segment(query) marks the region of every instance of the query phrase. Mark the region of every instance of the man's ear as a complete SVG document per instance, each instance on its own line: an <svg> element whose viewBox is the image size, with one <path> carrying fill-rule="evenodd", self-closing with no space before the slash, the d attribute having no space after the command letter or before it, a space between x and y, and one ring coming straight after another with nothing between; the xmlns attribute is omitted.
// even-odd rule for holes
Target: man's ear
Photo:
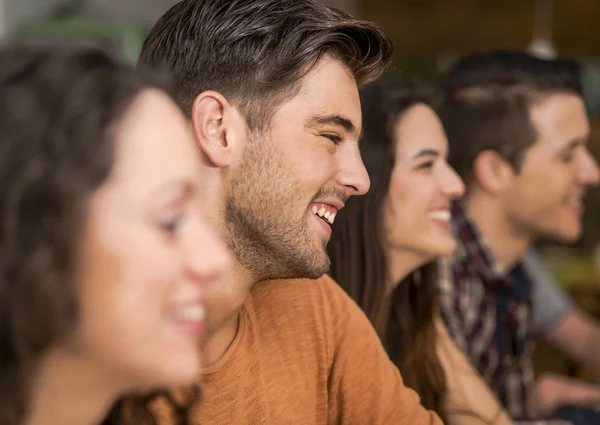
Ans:
<svg viewBox="0 0 600 425"><path fill-rule="evenodd" d="M476 181L481 188L485 191L494 194L500 193L504 191L512 181L514 177L514 171L510 164L496 151L486 150L477 155L474 162L474 172Z"/></svg>
<svg viewBox="0 0 600 425"><path fill-rule="evenodd" d="M191 119L192 127L195 138L200 148L211 164L217 167L226 167L230 165L232 160L233 150L231 145L232 141L228 139L227 122L231 121L227 115L232 114L232 108L228 101L220 93L213 91L206 91L197 96L193 103Z"/></svg>

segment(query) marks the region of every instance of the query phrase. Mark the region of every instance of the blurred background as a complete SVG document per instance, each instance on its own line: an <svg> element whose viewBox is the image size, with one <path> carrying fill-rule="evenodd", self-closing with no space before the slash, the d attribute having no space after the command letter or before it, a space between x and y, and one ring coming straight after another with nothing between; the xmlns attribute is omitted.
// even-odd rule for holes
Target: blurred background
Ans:
<svg viewBox="0 0 600 425"><path fill-rule="evenodd" d="M416 76L435 82L438 75L462 55L475 51L496 48L527 49L541 56L552 57L556 55L576 58L584 64L583 77L585 96L593 129L589 146L596 157L600 159L600 32L596 27L600 21L600 1L595 0L358 0L324 0L356 16L379 23L391 37L395 45L394 63L389 77ZM121 50L131 61L135 61L146 34L153 22L177 0L0 0L0 37L5 39L16 37L50 39L57 38L98 39ZM593 190L588 196L583 239L576 246L561 246L554 244L540 244L540 253L558 281L585 310L600 319L600 190ZM536 364L538 371L556 371L590 379L600 379L599 371L580 369L541 342L537 347Z"/></svg>

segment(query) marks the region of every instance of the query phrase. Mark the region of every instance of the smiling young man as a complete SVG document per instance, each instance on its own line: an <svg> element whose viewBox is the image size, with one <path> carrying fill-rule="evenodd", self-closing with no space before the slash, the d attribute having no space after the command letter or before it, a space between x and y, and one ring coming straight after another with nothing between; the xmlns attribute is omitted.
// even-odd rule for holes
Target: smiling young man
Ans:
<svg viewBox="0 0 600 425"><path fill-rule="evenodd" d="M453 227L460 246L441 274L440 285L442 314L453 337L497 394L514 419L549 418L561 406L600 401L600 391L585 384L558 378L544 379L535 384L531 357L533 342L533 303L551 298L534 269L526 252L532 243L541 238L550 238L564 242L575 242L580 235L584 196L588 187L598 184L599 170L586 145L589 134L589 125L582 97L578 64L564 60L545 61L520 52L499 52L478 53L462 60L442 78L442 83L447 96L440 113L450 144L450 162L467 184L466 197L453 207ZM545 333L554 333L554 326Z"/></svg>
<svg viewBox="0 0 600 425"><path fill-rule="evenodd" d="M203 159L204 209L235 258L235 279L221 282L208 304L205 358L211 364L202 374L202 404L191 413L193 424L439 424L438 417L422 408L415 393L404 386L399 373L389 360L368 320L338 286L324 275L330 264L325 248L331 234L331 224L349 196L365 194L370 185L358 148L362 118L357 87L381 76L391 58L391 42L379 28L314 0L185 0L174 6L154 25L143 47L140 63L169 68L175 76L178 100L189 119ZM165 414L164 423L171 423Z"/></svg>

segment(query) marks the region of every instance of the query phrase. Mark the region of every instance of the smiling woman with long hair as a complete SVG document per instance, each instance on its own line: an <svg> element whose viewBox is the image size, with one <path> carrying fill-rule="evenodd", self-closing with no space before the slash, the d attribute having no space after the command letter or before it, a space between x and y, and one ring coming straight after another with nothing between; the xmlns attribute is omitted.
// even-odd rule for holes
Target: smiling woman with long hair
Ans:
<svg viewBox="0 0 600 425"><path fill-rule="evenodd" d="M435 411L447 424L486 423L505 424L510 422L489 390L451 340L438 314L436 270L438 258L452 254L457 246L451 232L450 202L463 195L464 187L462 181L447 163L448 143L436 111L436 90L414 80L412 82L377 82L362 90L363 134L361 141L361 154L371 181L371 188L366 195L350 199L335 220L332 236L327 249L332 262L330 274L361 307L374 325L391 359L399 368L406 384L418 393L424 406Z"/></svg>
<svg viewBox="0 0 600 425"><path fill-rule="evenodd" d="M0 48L0 423L7 425L89 425L102 423L114 402L130 393L170 385L186 385L194 381L201 366L197 348L202 329L206 286L222 276L228 268L228 255L198 212L199 158L184 118L157 77L136 70L102 50L92 47L58 45L46 46L10 45ZM131 398L130 414L141 419L136 423L155 422L141 399Z"/></svg>

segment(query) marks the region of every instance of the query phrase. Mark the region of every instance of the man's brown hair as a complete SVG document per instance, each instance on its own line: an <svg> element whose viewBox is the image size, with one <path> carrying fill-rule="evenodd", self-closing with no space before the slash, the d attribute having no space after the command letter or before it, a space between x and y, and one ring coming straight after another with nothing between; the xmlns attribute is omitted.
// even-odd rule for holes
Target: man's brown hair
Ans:
<svg viewBox="0 0 600 425"><path fill-rule="evenodd" d="M580 66L575 62L565 59L547 60L534 57L525 52L513 51L491 51L471 55L461 60L441 78L445 99L440 109L440 117L444 125L450 146L449 162L468 186L472 179L472 171L475 160L480 153L486 150L497 151L517 172L528 148L537 140L538 134L530 118L530 108L541 99L550 95L562 93L582 96Z"/></svg>
<svg viewBox="0 0 600 425"><path fill-rule="evenodd" d="M167 11L155 24L144 43L140 59L141 64L168 68L174 75L177 88L175 97L188 117L194 100L202 91L213 90L222 94L243 113L251 130L266 127L275 105L296 94L302 77L325 55L330 55L344 64L360 86L381 77L391 60L392 46L390 40L378 26L369 22L354 19L350 15L315 0L183 0Z"/></svg>

